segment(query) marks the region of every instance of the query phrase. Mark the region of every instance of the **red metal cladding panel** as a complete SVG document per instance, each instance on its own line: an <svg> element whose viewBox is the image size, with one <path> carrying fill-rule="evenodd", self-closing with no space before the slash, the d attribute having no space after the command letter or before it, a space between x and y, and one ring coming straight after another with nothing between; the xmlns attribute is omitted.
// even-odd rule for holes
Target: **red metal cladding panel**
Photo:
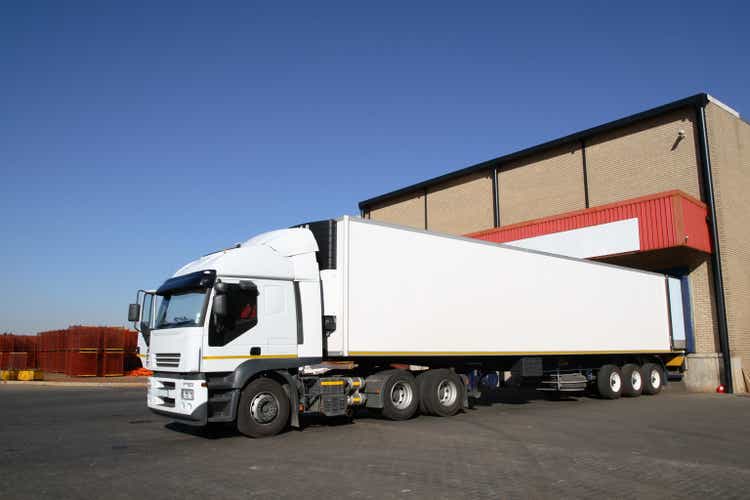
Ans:
<svg viewBox="0 0 750 500"><path fill-rule="evenodd" d="M706 219L707 215L707 210L705 204L689 198L683 197L679 199L682 212L682 220L684 231L684 244L691 247L708 253L712 253L712 247L709 229Z"/></svg>
<svg viewBox="0 0 750 500"><path fill-rule="evenodd" d="M706 206L701 202L679 191L669 191L625 201L516 224L473 233L466 236L499 243L503 243L549 234L635 218L638 219L640 251L645 251L680 246L686 246L710 253L711 249L706 220L707 213Z"/></svg>

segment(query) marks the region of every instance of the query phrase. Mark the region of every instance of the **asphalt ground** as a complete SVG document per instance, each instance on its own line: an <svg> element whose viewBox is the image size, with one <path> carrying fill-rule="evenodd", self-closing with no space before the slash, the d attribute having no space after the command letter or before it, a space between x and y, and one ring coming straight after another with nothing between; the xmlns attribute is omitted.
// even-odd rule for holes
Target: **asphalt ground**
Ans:
<svg viewBox="0 0 750 500"><path fill-rule="evenodd" d="M275 437L257 440L246 438L225 427L193 428L172 423L146 410L144 388L104 387L92 388L0 385L0 499L41 498L323 498L750 498L750 397L688 394L672 391L653 397L607 401L584 397L554 402L531 394L510 393L451 418L420 417L404 422L392 422L365 415L350 422L307 419L303 430L291 430Z"/></svg>

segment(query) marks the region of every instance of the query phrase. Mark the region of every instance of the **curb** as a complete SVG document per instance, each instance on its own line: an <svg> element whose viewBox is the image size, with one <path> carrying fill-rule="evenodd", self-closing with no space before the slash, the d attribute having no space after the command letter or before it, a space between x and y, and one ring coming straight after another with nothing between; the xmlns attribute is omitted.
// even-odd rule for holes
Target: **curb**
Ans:
<svg viewBox="0 0 750 500"><path fill-rule="evenodd" d="M114 388L133 387L139 387L143 388L147 387L147 382L116 382L110 383L88 382L69 382L63 381L59 382L51 381L1 381L0 385L13 385L36 386L61 387L86 387L103 388L110 387Z"/></svg>

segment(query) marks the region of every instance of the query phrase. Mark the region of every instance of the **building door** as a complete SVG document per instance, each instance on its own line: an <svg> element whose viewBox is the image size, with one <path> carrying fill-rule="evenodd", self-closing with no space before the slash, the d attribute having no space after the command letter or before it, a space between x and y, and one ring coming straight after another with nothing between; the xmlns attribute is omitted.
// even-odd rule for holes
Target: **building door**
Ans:
<svg viewBox="0 0 750 500"><path fill-rule="evenodd" d="M694 352L695 346L692 316L691 297L690 288L687 269L670 269L662 272L668 276L668 283L672 322L673 330L673 346L677 349L684 349L689 353Z"/></svg>

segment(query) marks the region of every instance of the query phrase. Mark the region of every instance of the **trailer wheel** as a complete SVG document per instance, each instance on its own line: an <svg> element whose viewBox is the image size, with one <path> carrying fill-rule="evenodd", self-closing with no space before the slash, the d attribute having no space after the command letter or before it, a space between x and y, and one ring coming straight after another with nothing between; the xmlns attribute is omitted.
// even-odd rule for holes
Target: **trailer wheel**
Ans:
<svg viewBox="0 0 750 500"><path fill-rule="evenodd" d="M270 378L259 378L250 383L242 390L237 415L237 428L244 435L255 438L270 436L277 434L284 429L289 419L290 411L290 405L288 397L280 384Z"/></svg>
<svg viewBox="0 0 750 500"><path fill-rule="evenodd" d="M600 396L605 399L616 399L621 396L623 388L623 378L620 370L616 365L608 364L601 367L597 375L597 387Z"/></svg>
<svg viewBox="0 0 750 500"><path fill-rule="evenodd" d="M391 420L406 420L414 416L419 406L419 393L416 381L412 374L403 370L394 370L392 375L388 379L384 385L381 393L383 405L381 412L383 416Z"/></svg>
<svg viewBox="0 0 750 500"><path fill-rule="evenodd" d="M627 364L622 367L622 377L623 383L622 396L627 397L636 397L641 395L643 388L643 378L639 366L635 364Z"/></svg>
<svg viewBox="0 0 750 500"><path fill-rule="evenodd" d="M450 370L446 369L437 369L435 370L429 370L424 376L420 394L421 404L425 409L427 414L444 417L455 415L462 408L464 385L459 376Z"/></svg>
<svg viewBox="0 0 750 500"><path fill-rule="evenodd" d="M664 383L664 373L661 367L654 363L645 363L640 370L643 383L643 394L651 395L655 395L662 391Z"/></svg>

